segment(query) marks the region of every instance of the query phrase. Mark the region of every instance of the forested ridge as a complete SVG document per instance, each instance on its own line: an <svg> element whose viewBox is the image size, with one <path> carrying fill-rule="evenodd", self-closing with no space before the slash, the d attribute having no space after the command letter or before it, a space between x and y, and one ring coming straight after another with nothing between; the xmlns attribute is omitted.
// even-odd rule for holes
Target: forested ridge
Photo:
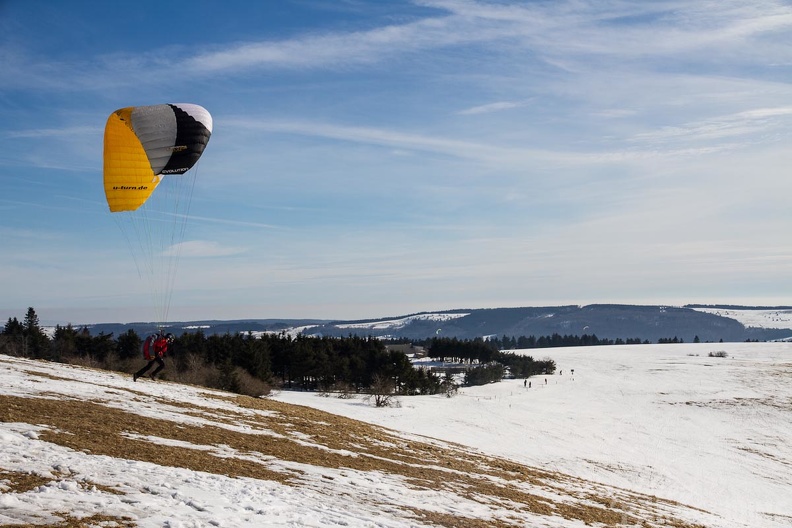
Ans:
<svg viewBox="0 0 792 528"><path fill-rule="evenodd" d="M176 335L165 360L167 365L162 375L165 379L197 384L245 394L258 395L267 393L272 387L312 390L349 390L357 392L369 390L377 381L388 380L393 386L393 390L403 394L434 393L440 390L441 379L427 370L413 368L405 353L387 350L382 342L372 337L320 338L279 334L241 334L207 335L199 330ZM132 373L143 364L141 349L145 337L130 330L116 337L111 334L92 335L86 327L78 329L71 326L57 326L51 338L41 330L35 312L31 307L23 323L14 318L8 320L0 337L0 352L55 361L74 363Z"/></svg>
<svg viewBox="0 0 792 528"><path fill-rule="evenodd" d="M456 382L451 379L449 368L441 375L429 369L416 367L404 352L385 346L395 342L369 336L323 337L267 333L256 335L249 333L204 334L201 329L176 336L166 359L167 366L162 375L164 379L196 384L256 396L267 393L273 388L364 393L372 392L404 395L446 393ZM464 374L463 385L473 385L497 381L508 375L519 377L554 373L556 363L551 359L536 360L531 356L509 352L510 349L538 349L562 346L582 346L641 343L639 339L618 340L600 339L592 335L575 336L554 334L543 336L462 339L439 337L415 342L430 360L457 365L452 371ZM49 335L42 330L35 310L30 307L24 319L9 318L0 336L0 353L90 366L130 373L142 366L141 346L145 337L130 329L116 337L111 333L94 335L85 327L59 326Z"/></svg>

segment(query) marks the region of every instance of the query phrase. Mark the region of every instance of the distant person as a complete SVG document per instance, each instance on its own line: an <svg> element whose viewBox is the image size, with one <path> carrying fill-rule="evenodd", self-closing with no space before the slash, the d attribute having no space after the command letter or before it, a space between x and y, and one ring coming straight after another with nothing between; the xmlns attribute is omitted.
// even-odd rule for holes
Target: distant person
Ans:
<svg viewBox="0 0 792 528"><path fill-rule="evenodd" d="M142 368L133 375L133 381L137 381L137 379L146 374L156 362L158 364L157 368L149 375L152 380L156 379L156 375L165 367L164 358L168 351L169 345L173 344L174 338L173 334L162 335L162 333L158 333L147 338L144 343L143 348L144 358L148 361L147 365Z"/></svg>
<svg viewBox="0 0 792 528"><path fill-rule="evenodd" d="M525 379L524 382L524 387L527 387L527 379Z"/></svg>

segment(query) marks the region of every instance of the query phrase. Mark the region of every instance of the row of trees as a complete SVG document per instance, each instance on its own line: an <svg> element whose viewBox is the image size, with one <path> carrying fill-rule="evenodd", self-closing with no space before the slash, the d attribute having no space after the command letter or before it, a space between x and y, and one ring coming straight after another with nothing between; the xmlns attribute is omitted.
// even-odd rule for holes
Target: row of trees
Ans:
<svg viewBox="0 0 792 528"><path fill-rule="evenodd" d="M496 338L492 340L500 349L524 349L581 346L614 345L651 344L649 340L643 340L639 338L615 339L599 338L595 335L568 335L552 334L554 335L537 337L533 336L516 338L504 336L500 340ZM671 338L659 338L657 344L677 344L686 342L681 338L675 336ZM695 335L692 343L701 343L700 337Z"/></svg>
<svg viewBox="0 0 792 528"><path fill-rule="evenodd" d="M651 344L649 340L638 338L619 338L615 339L599 338L595 334L571 335L563 335L556 333L548 336L524 336L516 337L512 336L490 337L485 341L482 337L472 340L480 346L487 347L493 350L506 350L585 346L616 345ZM684 343L683 339L676 336L672 338L661 338L656 342L660 344L673 343ZM432 338L425 340L417 340L414 342L430 348L438 339ZM701 342L699 337L695 336L692 342L697 343Z"/></svg>
<svg viewBox="0 0 792 528"><path fill-rule="evenodd" d="M403 352L387 349L381 340L370 337L349 336L345 338L242 334L208 335L198 331L177 336L169 354L168 367L163 375L168 379L254 395L265 394L271 386L308 390L359 392L388 391L397 394L421 394L448 393L452 383L448 377L442 378L428 370L415 368ZM87 328L57 326L51 336L42 331L34 308L29 308L23 322L10 317L0 336L0 353L73 363L131 373L138 369L142 360L140 352L143 340L133 329L115 337L111 334L92 335ZM507 370L518 378L555 372L555 363L550 359L537 361L531 357L498 351L498 340L434 338L427 344L430 356L435 359L466 364L465 384L474 385L500 380Z"/></svg>
<svg viewBox="0 0 792 528"><path fill-rule="evenodd" d="M478 338L471 340L460 340L456 338L433 338L427 344L427 353L430 358L439 361L476 365L482 372L469 372L472 368L468 370L469 375L466 380L479 380L484 379L489 382L496 378L501 379L497 375L497 371L490 368L484 369L484 366L499 365L503 374L505 367L516 377L526 377L542 374L552 374L556 369L555 363L552 359L536 360L532 357L499 350L497 341ZM467 385L475 385L481 383L465 381Z"/></svg>
<svg viewBox="0 0 792 528"><path fill-rule="evenodd" d="M259 337L248 334L207 335L199 331L178 336L169 351L168 366L162 375L167 379L197 384L256 396L268 392L271 385L308 390L367 392L374 386L389 387L396 394L432 394L444 390L443 380L432 372L414 368L405 354L397 351L389 351L381 341L370 337L326 338L266 334ZM141 366L141 349L143 338L131 329L115 338L111 334L91 335L86 328L77 329L71 326L57 326L50 337L42 331L34 310L30 308L23 322L10 318L0 334L0 353L80 364L131 373Z"/></svg>
<svg viewBox="0 0 792 528"><path fill-rule="evenodd" d="M550 336L521 336L517 338L504 335L501 339L495 338L490 340L500 349L525 349L581 346L615 345L630 344L651 344L648 340L641 340L640 338L614 339L598 338L595 334L571 335L562 335L555 333Z"/></svg>

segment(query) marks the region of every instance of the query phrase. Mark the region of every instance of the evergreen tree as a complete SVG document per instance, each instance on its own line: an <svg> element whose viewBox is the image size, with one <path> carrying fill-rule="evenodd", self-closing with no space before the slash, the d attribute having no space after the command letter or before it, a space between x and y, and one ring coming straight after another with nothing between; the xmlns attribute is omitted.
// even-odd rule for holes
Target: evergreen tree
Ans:
<svg viewBox="0 0 792 528"><path fill-rule="evenodd" d="M39 324L39 319L33 307L29 307L24 320L24 330L30 335L41 331Z"/></svg>
<svg viewBox="0 0 792 528"><path fill-rule="evenodd" d="M130 359L138 357L140 354L143 341L132 328L128 330L128 331L118 337L117 342L117 351L120 358L125 359Z"/></svg>
<svg viewBox="0 0 792 528"><path fill-rule="evenodd" d="M53 360L57 361L61 361L69 357L76 355L77 349L76 341L77 331L70 325L63 327L57 325L53 336L52 351Z"/></svg>
<svg viewBox="0 0 792 528"><path fill-rule="evenodd" d="M26 354L35 357L43 357L49 355L49 339L42 330L39 324L39 319L33 307L29 307L23 323L23 335L25 336Z"/></svg>
<svg viewBox="0 0 792 528"><path fill-rule="evenodd" d="M9 318L5 326L3 331L3 335L11 337L19 336L23 335L24 331L24 326L15 318Z"/></svg>
<svg viewBox="0 0 792 528"><path fill-rule="evenodd" d="M267 382L271 377L271 365L269 347L265 341L254 337L249 333L242 341L242 347L239 354L239 365L247 371L251 376Z"/></svg>
<svg viewBox="0 0 792 528"><path fill-rule="evenodd" d="M223 361L219 367L220 373L219 381L220 389L232 392L239 393L241 388L239 376L234 365L229 357L224 361Z"/></svg>

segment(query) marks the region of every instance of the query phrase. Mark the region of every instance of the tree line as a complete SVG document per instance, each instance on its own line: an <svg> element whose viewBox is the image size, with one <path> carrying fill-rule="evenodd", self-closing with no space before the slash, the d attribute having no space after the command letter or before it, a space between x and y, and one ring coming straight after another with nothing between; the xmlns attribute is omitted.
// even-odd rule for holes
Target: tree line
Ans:
<svg viewBox="0 0 792 528"><path fill-rule="evenodd" d="M562 335L555 333L549 336L521 336L517 338L504 335L502 338L492 338L493 343L500 349L525 349L581 346L617 345L630 344L650 344L649 340L642 340L639 338L616 339L598 338L595 334L571 335Z"/></svg>
<svg viewBox="0 0 792 528"><path fill-rule="evenodd" d="M448 391L451 381L448 375L442 378L428 369L416 368L402 351L389 350L381 339L351 335L347 337L311 337L282 334L219 334L205 335L201 330L177 336L169 354L168 366L164 373L166 379L253 395L265 394L274 386L292 389L365 393L374 390L387 390L397 394L432 394ZM23 322L11 317L0 334L0 353L65 362L131 373L140 366L143 338L131 329L116 337L111 334L92 335L86 327L56 326L50 336L42 331L35 309L29 308ZM544 348L556 346L587 346L601 344L619 344L619 340L605 340L592 336L553 336L462 340L455 338L433 338L422 342L431 359L465 365L463 385L475 385L497 381L509 373L516 378L555 373L555 362L550 359L537 360L507 350L513 348Z"/></svg>
<svg viewBox="0 0 792 528"><path fill-rule="evenodd" d="M460 340L456 338L433 338L426 343L428 357L434 360L445 362L460 363L475 366L466 370L465 385L477 385L501 379L506 372L506 368L514 377L527 377L543 374L552 374L556 369L555 363L552 359L536 360L531 356L522 355L500 349L497 340L485 340L481 338L476 338L472 340Z"/></svg>
<svg viewBox="0 0 792 528"><path fill-rule="evenodd" d="M360 392L365 393L374 387L400 394L433 394L445 389L443 380L431 371L415 368L404 353L387 349L381 340L370 337L349 336L345 338L293 336L285 334L266 334L259 336L245 334L205 335L201 330L176 336L168 354L164 379L201 385L256 396L267 393L274 386L307 390ZM23 322L11 317L0 334L0 353L71 363L131 373L140 366L143 338L131 329L115 338L110 334L92 335L86 327L56 326L51 338L41 330L35 310L30 308Z"/></svg>
<svg viewBox="0 0 792 528"><path fill-rule="evenodd" d="M431 394L448 391L451 381L448 376L442 378L428 369L415 368L403 352L386 349L384 340L353 335L346 337L314 337L267 334L256 336L245 334L205 335L201 330L177 336L169 358L166 379L253 395L265 394L274 386L290 389L359 392L387 390L397 394ZM650 344L642 339L603 339L593 335L561 335L556 333L549 336L492 337L468 340L440 337L413 341L426 349L431 359L465 365L463 385L475 385L497 381L507 374L520 377L554 373L556 366L552 359L535 360L532 356L515 354L509 350L563 347L631 344ZM35 309L29 308L23 320L9 318L0 335L0 353L72 363L132 373L140 366L143 338L131 329L117 337L103 333L93 336L86 327L57 326L51 336L42 331ZM658 343L682 343L682 339L660 339Z"/></svg>

